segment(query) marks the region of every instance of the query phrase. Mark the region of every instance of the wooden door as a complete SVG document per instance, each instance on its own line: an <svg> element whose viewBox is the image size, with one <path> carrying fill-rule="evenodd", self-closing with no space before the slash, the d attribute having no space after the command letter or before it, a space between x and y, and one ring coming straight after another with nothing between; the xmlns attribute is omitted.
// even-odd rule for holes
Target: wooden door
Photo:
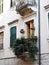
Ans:
<svg viewBox="0 0 49 65"><path fill-rule="evenodd" d="M34 21L32 20L27 22L26 23L26 37L29 38L33 36L34 36Z"/></svg>

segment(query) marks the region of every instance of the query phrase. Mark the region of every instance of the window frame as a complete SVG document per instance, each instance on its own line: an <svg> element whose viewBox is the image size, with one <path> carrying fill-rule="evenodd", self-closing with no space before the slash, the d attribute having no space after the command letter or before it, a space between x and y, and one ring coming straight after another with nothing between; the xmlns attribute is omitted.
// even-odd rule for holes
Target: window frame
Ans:
<svg viewBox="0 0 49 65"><path fill-rule="evenodd" d="M15 5L15 1L17 0L11 0L10 7L14 7Z"/></svg>

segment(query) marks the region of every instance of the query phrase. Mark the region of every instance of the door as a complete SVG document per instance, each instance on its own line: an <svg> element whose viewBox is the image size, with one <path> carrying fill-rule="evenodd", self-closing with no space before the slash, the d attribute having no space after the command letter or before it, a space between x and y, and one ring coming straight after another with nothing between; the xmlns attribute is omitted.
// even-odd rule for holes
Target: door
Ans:
<svg viewBox="0 0 49 65"><path fill-rule="evenodd" d="M16 26L15 26L11 28L10 31L10 47L12 47L15 42L16 38Z"/></svg>
<svg viewBox="0 0 49 65"><path fill-rule="evenodd" d="M27 22L26 23L26 37L29 38L33 36L34 36L34 21L32 20Z"/></svg>
<svg viewBox="0 0 49 65"><path fill-rule="evenodd" d="M1 32L0 35L0 50L3 49L3 42L4 32Z"/></svg>

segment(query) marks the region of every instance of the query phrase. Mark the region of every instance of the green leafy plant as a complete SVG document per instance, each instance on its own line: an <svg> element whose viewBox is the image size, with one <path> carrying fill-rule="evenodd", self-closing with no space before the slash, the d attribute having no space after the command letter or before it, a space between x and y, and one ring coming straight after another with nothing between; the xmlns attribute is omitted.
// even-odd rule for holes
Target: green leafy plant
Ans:
<svg viewBox="0 0 49 65"><path fill-rule="evenodd" d="M16 42L13 47L14 52L17 57L21 58L23 56L24 57L25 56L26 58L29 58L35 60L35 57L37 55L38 49L36 45L37 41L36 37L30 38L29 39L24 38L23 36L22 38L19 39L16 39ZM36 41L36 43L34 43ZM33 39L33 38L35 38ZM33 41L33 40L35 40ZM36 39L36 40L35 39Z"/></svg>

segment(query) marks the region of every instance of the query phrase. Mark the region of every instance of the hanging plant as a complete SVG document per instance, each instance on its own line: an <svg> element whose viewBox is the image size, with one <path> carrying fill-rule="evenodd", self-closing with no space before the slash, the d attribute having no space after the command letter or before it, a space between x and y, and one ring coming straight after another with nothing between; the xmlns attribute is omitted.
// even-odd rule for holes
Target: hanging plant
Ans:
<svg viewBox="0 0 49 65"><path fill-rule="evenodd" d="M24 60L28 59L26 60L30 59L35 60L35 56L37 55L38 49L36 45L32 40L33 39L26 39L22 37L23 38L17 39L16 38L16 43L15 43L13 48L15 49L13 49L15 54L17 57L23 59ZM36 41L36 43L37 43L37 42Z"/></svg>

